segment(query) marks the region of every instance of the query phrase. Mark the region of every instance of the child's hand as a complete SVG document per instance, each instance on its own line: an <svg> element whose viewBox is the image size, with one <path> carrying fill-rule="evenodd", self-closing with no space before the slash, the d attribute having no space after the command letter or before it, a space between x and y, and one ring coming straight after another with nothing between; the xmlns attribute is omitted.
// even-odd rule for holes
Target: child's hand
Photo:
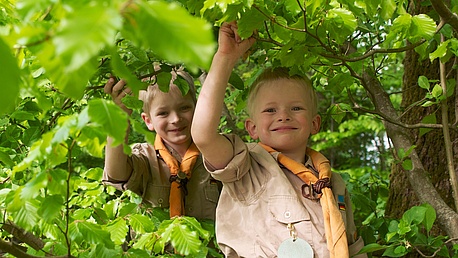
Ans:
<svg viewBox="0 0 458 258"><path fill-rule="evenodd" d="M221 55L225 55L234 58L234 60L237 60L245 54L248 50L254 43L256 41L254 37L251 37L247 39L243 40L239 36L237 31L238 27L235 21L228 23L223 23L219 31L219 38L218 40L219 44L218 53Z"/></svg>
<svg viewBox="0 0 458 258"><path fill-rule="evenodd" d="M120 107L127 113L130 115L133 111L129 109L122 103L122 98L123 98L127 95L131 95L132 93L131 89L127 87L126 88L126 83L125 81L121 79L120 81L116 82L116 78L112 76L107 82L104 87L104 91L106 94L110 94L114 102Z"/></svg>

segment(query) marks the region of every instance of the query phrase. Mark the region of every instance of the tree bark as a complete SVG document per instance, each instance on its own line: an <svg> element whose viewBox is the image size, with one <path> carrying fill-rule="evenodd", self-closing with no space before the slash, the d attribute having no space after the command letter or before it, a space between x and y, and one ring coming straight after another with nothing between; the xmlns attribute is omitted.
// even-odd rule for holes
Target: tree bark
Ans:
<svg viewBox="0 0 458 258"><path fill-rule="evenodd" d="M405 171L398 165L393 167L390 179L390 193L386 209L386 216L394 218L400 218L404 212L413 206L427 202L435 208L438 218L437 222L442 230L435 228L435 234L446 234L455 239L458 235L458 216L454 203L449 175L447 171L445 148L442 130L433 130L421 136L419 130L404 130L404 138L409 140L410 145L416 145L414 156L416 160L413 171ZM439 61L431 63L429 59L421 60L416 52L411 50L406 52L404 63L402 107L406 108L425 97L427 91L419 87L417 83L419 76L423 75L432 80L439 80ZM427 108L415 107L408 110L403 116L401 122L408 124L420 123L424 117L431 114L435 115L437 123L441 123L440 107L435 105ZM412 1L409 10L413 14L426 13L431 10ZM452 147L455 161L458 146L456 130L451 130ZM391 137L398 150L402 145L405 150L411 146L394 142L401 137L392 135L399 130L392 128ZM449 108L449 120L454 121L455 109ZM455 99L454 95L448 99L448 106L454 107ZM447 64L447 73L455 76L457 72L451 72L451 65ZM387 124L387 132L391 126Z"/></svg>

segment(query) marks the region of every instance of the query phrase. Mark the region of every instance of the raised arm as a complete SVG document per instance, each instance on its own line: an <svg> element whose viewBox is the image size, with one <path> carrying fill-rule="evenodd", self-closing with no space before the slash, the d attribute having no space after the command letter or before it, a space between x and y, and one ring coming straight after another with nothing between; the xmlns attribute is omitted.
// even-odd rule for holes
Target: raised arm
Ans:
<svg viewBox="0 0 458 258"><path fill-rule="evenodd" d="M115 147L112 146L113 139L109 137L107 139L107 144L105 148L105 166L104 170L110 178L119 181L127 181L131 174L131 170L127 168L128 164L127 161L128 157L123 150L123 146L119 145ZM114 102L123 109L126 113L130 115L133 111L124 106L124 105L121 101L124 96L131 93L131 91L129 88L125 88L125 81L121 80L116 83L116 81L114 78L110 78L106 84L104 88L105 93L110 94L112 97ZM125 140L127 143L128 134L129 130L126 134Z"/></svg>
<svg viewBox="0 0 458 258"><path fill-rule="evenodd" d="M220 28L218 41L219 45L218 49L212 61L211 67L200 92L194 115L191 132L193 140L207 161L216 169L220 169L225 167L233 157L233 149L229 141L223 136L218 133L218 129L223 106L226 88L232 71L239 58L250 48L255 41L253 38L242 40L237 33L237 26L235 22L225 23Z"/></svg>

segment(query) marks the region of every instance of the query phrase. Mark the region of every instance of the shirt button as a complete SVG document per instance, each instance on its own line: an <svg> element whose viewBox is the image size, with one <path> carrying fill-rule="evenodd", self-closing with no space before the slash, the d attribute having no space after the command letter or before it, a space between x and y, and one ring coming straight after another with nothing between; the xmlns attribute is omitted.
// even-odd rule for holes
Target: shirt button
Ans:
<svg viewBox="0 0 458 258"><path fill-rule="evenodd" d="M286 211L284 214L284 217L288 219L289 218L291 217L291 212L290 211Z"/></svg>
<svg viewBox="0 0 458 258"><path fill-rule="evenodd" d="M163 203L163 199L161 198L159 198L158 201L159 204L162 204Z"/></svg>
<svg viewBox="0 0 458 258"><path fill-rule="evenodd" d="M188 208L189 212L192 212L194 210L192 209L194 208L190 207Z"/></svg>

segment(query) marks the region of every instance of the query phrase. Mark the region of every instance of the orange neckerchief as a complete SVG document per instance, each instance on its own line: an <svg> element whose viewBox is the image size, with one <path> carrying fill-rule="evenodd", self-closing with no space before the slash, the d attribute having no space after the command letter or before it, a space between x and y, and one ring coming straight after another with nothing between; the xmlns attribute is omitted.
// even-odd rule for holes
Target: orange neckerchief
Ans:
<svg viewBox="0 0 458 258"><path fill-rule="evenodd" d="M345 226L342 217L338 208L331 189L326 187L321 189L322 194L320 198L325 224L325 230L327 242L327 246L331 257L349 257L348 245ZM304 165L293 160L280 152L277 159L277 161L300 178L307 184L315 184L318 180L318 178ZM320 179L331 178L331 168L329 162L329 160L320 153L307 147L306 153L311 159L314 166L319 173L319 177ZM268 153L278 152L269 146L259 143Z"/></svg>
<svg viewBox="0 0 458 258"><path fill-rule="evenodd" d="M160 136L156 135L154 146L156 150L158 150L160 155L169 168L171 176L170 179L171 183L171 187L169 199L169 203L170 217L180 216L184 215L185 211L184 207L185 183L181 184L182 180L189 180L191 176L192 167L193 168L200 153L195 144L193 142L186 152L180 164L172 155L166 147L163 142ZM182 175L181 171L186 175Z"/></svg>

